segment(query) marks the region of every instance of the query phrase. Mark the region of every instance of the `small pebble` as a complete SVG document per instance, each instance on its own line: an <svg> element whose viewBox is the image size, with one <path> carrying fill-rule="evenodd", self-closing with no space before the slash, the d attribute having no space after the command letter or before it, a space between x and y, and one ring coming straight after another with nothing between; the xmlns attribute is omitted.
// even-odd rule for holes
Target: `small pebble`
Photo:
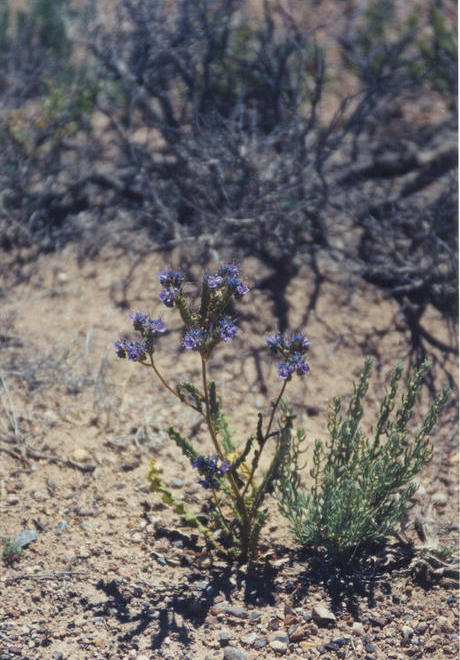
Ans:
<svg viewBox="0 0 460 660"><path fill-rule="evenodd" d="M249 632L241 637L241 643L245 644L246 645L252 645L255 641L257 636L255 632Z"/></svg>
<svg viewBox="0 0 460 660"><path fill-rule="evenodd" d="M82 448L76 448L73 453L72 456L73 459L79 462L82 462L88 459L89 459L90 455L88 451L86 449Z"/></svg>
<svg viewBox="0 0 460 660"><path fill-rule="evenodd" d="M244 652L232 647L227 647L224 651L223 656L223 660L247 660L247 656Z"/></svg>
<svg viewBox="0 0 460 660"><path fill-rule="evenodd" d="M276 652L279 653L286 653L289 645L289 637L285 633L279 632L281 633L276 633L270 636L269 646Z"/></svg>
<svg viewBox="0 0 460 660"><path fill-rule="evenodd" d="M411 626L404 625L403 627L402 625L401 631L402 635L405 640L408 640L413 636L414 632L413 628L409 627Z"/></svg>
<svg viewBox="0 0 460 660"><path fill-rule="evenodd" d="M15 536L13 541L15 545L21 548L25 548L31 543L37 540L38 536L37 531L25 529L18 532Z"/></svg>
<svg viewBox="0 0 460 660"><path fill-rule="evenodd" d="M322 604L318 604L313 607L312 614L313 620L320 626L327 626L336 623L336 617L327 607Z"/></svg>
<svg viewBox="0 0 460 660"><path fill-rule="evenodd" d="M171 482L171 486L177 488L181 488L183 487L185 482L182 479L178 478L173 478Z"/></svg>
<svg viewBox="0 0 460 660"><path fill-rule="evenodd" d="M432 496L432 503L435 505L444 506L446 505L448 501L448 497L446 492L442 491L436 491Z"/></svg>
<svg viewBox="0 0 460 660"><path fill-rule="evenodd" d="M222 628L218 633L218 638L221 645L222 646L227 646L232 639L233 639L233 635L232 631L227 628Z"/></svg>
<svg viewBox="0 0 460 660"><path fill-rule="evenodd" d="M352 627L352 632L354 635L358 635L360 636L364 634L364 627L362 623L360 622L354 621Z"/></svg>

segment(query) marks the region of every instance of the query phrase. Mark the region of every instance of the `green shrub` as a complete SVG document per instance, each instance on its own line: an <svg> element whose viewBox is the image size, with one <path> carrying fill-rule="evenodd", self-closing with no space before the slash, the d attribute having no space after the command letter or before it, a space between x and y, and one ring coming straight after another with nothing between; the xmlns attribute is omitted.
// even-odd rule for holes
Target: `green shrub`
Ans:
<svg viewBox="0 0 460 660"><path fill-rule="evenodd" d="M394 530L417 486L412 480L419 471L432 458L432 450L428 437L448 396L448 389L444 388L432 403L421 427L411 439L409 425L418 393L430 364L425 362L415 371L402 398L400 406L393 415L399 380L404 370L400 364L392 374L389 388L382 401L375 430L371 429L371 438L359 427L363 414L363 399L366 393L373 364L372 359L368 357L345 413L339 396L334 399L329 418L328 430L330 437L326 442L316 441L311 474L314 483L308 492L301 490L301 458L304 453L304 434L299 434L290 451L290 456L277 488L278 499L281 511L290 523L290 528L302 546L310 548L323 548L330 557L349 556L364 545L381 543Z"/></svg>

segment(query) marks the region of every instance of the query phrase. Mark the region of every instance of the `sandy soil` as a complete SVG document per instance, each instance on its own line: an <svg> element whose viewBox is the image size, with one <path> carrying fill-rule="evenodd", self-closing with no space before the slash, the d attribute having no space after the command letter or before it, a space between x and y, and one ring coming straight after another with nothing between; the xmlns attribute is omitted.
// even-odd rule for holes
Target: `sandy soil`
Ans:
<svg viewBox="0 0 460 660"><path fill-rule="evenodd" d="M158 270L181 265L151 254L131 274L128 256L105 251L95 260L78 265L71 247L58 256L42 256L30 281L11 287L3 283L0 316L0 536L12 538L21 530L34 530L37 536L17 562L0 564L0 658L252 658L270 658L282 655L292 658L440 658L457 656L458 597L456 572L434 557L433 550L457 548L458 460L455 405L449 408L433 436L434 458L419 476L420 487L404 532L421 550L410 560L396 548L386 558L389 568L346 584L327 576L299 552L282 519L274 511L262 536L262 560L257 573L233 566L206 552L203 545L148 488L145 473L153 456L162 468L164 482L196 512L206 496L196 481L196 474L166 436L165 429L172 422L187 434L192 426L204 453L211 450L203 428L140 366L116 359L112 344L129 326L127 311L141 309L163 316L172 331L162 339L158 362L171 381L197 374L196 355L181 354L179 318L158 303ZM349 393L367 352L377 357L377 367L369 394L369 422L392 366L408 355L408 337L401 329L397 308L373 288L345 278L338 267L326 263L328 278L307 324L304 317L314 286L312 274L305 270L292 284L289 294L291 328L303 327L311 342L311 375L301 384L293 383L289 396L310 441L324 436L328 405L334 395ZM257 410L266 413L279 388L275 367L262 349L265 335L277 327L269 300L256 284L264 274L255 260L244 262L245 280L254 288L238 307L242 331L231 346L220 349L212 368L235 430L243 437L254 429ZM423 320L431 334L448 340L444 326L433 310ZM428 535L424 546L414 528L415 512ZM314 609L320 603L336 618L323 622ZM456 360L446 356L445 367L456 378ZM446 379L438 366L435 387ZM426 409L428 393L424 391L419 410ZM119 306L126 298L129 309Z"/></svg>

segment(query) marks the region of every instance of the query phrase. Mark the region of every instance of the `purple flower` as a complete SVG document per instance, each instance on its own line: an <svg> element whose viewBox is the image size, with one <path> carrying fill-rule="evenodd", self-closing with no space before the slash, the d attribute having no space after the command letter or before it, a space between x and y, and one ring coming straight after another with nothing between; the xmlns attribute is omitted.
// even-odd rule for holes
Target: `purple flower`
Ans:
<svg viewBox="0 0 460 660"><path fill-rule="evenodd" d="M148 314L144 312L139 312L132 313L129 318L133 323L133 325L134 329L140 332L143 330L145 324L149 318Z"/></svg>
<svg viewBox="0 0 460 660"><path fill-rule="evenodd" d="M159 296L160 301L166 306L168 307L172 307L174 306L175 294L171 289L167 288L162 290Z"/></svg>
<svg viewBox="0 0 460 660"><path fill-rule="evenodd" d="M285 363L281 363L278 367L278 375L280 379L286 380L290 380L291 378L291 370L288 364L289 363L283 362Z"/></svg>
<svg viewBox="0 0 460 660"><path fill-rule="evenodd" d="M230 264L222 266L218 269L217 275L220 276L228 278L237 277L239 274L239 268L237 265L233 263L234 264Z"/></svg>
<svg viewBox="0 0 460 660"><path fill-rule="evenodd" d="M185 279L183 274L179 272L174 271L162 270L158 275L160 282L164 287L169 288L173 288L180 289L183 281Z"/></svg>
<svg viewBox="0 0 460 660"><path fill-rule="evenodd" d="M203 330L199 329L189 329L186 333L184 339L184 346L186 350L199 350L199 348L206 338L206 334Z"/></svg>
<svg viewBox="0 0 460 660"><path fill-rule="evenodd" d="M213 290L218 288L223 285L224 280L222 279L224 278L219 275L214 276L206 274L203 276L203 280L206 281L207 285L208 285L209 289Z"/></svg>
<svg viewBox="0 0 460 660"><path fill-rule="evenodd" d="M120 358L126 358L126 346L127 342L126 338L123 338L119 340L114 344L117 356Z"/></svg>
<svg viewBox="0 0 460 660"><path fill-rule="evenodd" d="M302 376L308 374L310 370L310 368L304 357L300 353L296 353L288 360L290 368L292 372L296 371L297 375Z"/></svg>
<svg viewBox="0 0 460 660"><path fill-rule="evenodd" d="M152 334L161 334L167 331L167 327L163 320L160 318L153 320L149 318L146 322L144 327Z"/></svg>
<svg viewBox="0 0 460 660"><path fill-rule="evenodd" d="M227 286L234 292L235 298L239 299L249 292L249 288L244 284L236 277L230 277L227 281Z"/></svg>
<svg viewBox="0 0 460 660"><path fill-rule="evenodd" d="M230 464L225 460L220 461L219 455L211 458L200 456L192 462L192 466L198 469L200 475L205 477L198 482L205 488L208 489L212 488L214 489L218 488L218 483L217 479L221 478L230 468Z"/></svg>
<svg viewBox="0 0 460 660"><path fill-rule="evenodd" d="M237 333L238 329L234 322L228 319L222 319L218 322L220 329L220 336L222 340L226 342L230 342Z"/></svg>
<svg viewBox="0 0 460 660"><path fill-rule="evenodd" d="M123 358L128 357L128 359L134 362L141 361L145 359L146 353L146 348L145 344L142 344L138 341L130 342L125 338L123 338L115 343L115 349L118 357Z"/></svg>
<svg viewBox="0 0 460 660"><path fill-rule="evenodd" d="M302 354L306 353L310 349L310 344L308 340L303 333L298 332L290 336L289 347L290 352L294 352Z"/></svg>
<svg viewBox="0 0 460 660"><path fill-rule="evenodd" d="M279 364L278 369L278 376L283 380L290 380L293 373L295 373L300 376L306 375L310 372L310 368L304 357L299 353L295 353L285 362Z"/></svg>
<svg viewBox="0 0 460 660"><path fill-rule="evenodd" d="M238 299L242 298L243 296L249 292L249 287L240 281L236 288L235 293L235 298Z"/></svg>
<svg viewBox="0 0 460 660"><path fill-rule="evenodd" d="M133 328L144 336L146 334L155 335L166 332L167 328L166 325L161 318L155 319L151 319L147 313L143 312L136 312L130 315L130 318L133 323Z"/></svg>
<svg viewBox="0 0 460 660"><path fill-rule="evenodd" d="M266 342L270 349L272 353L277 354L283 351L286 346L286 341L279 333L275 335L267 337Z"/></svg>

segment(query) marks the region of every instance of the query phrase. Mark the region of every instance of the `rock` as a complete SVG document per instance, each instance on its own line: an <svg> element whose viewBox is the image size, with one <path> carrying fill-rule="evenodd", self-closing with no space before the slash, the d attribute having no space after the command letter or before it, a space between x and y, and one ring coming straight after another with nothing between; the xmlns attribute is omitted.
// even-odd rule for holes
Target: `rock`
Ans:
<svg viewBox="0 0 460 660"><path fill-rule="evenodd" d="M270 646L275 652L280 653L286 653L289 645L289 638L284 632L280 632L274 634L270 636L269 641Z"/></svg>
<svg viewBox="0 0 460 660"><path fill-rule="evenodd" d="M322 604L318 604L313 607L312 614L313 619L318 625L323 627L336 624L336 617L327 607Z"/></svg>
<svg viewBox="0 0 460 660"><path fill-rule="evenodd" d="M231 615L240 618L248 618L249 614L245 608L238 606L234 606L230 605L227 601L223 601L217 604L213 609L216 614L223 613Z"/></svg>
<svg viewBox="0 0 460 660"><path fill-rule="evenodd" d="M377 655L377 652L374 646L369 639L368 636L365 635L362 640L364 649L368 654Z"/></svg>
<svg viewBox="0 0 460 660"><path fill-rule="evenodd" d="M407 642L413 636L414 632L413 628L409 626L405 625L403 625L401 629L401 632L403 637Z"/></svg>
<svg viewBox="0 0 460 660"><path fill-rule="evenodd" d="M432 503L435 505L441 506L445 506L447 504L448 500L448 496L446 492L442 491L436 491L432 496Z"/></svg>
<svg viewBox="0 0 460 660"><path fill-rule="evenodd" d="M88 451L81 447L75 449L72 454L72 458L78 462L82 462L89 459L90 455Z"/></svg>
<svg viewBox="0 0 460 660"><path fill-rule="evenodd" d="M60 533L64 532L67 528L67 522L65 521L60 521L56 526L55 528L56 532Z"/></svg>
<svg viewBox="0 0 460 660"><path fill-rule="evenodd" d="M290 641L294 642L298 642L305 639L308 635L308 630L306 626L300 626L296 628L296 630L289 635Z"/></svg>
<svg viewBox="0 0 460 660"><path fill-rule="evenodd" d="M184 480L179 478L173 478L171 482L171 486L177 488L182 488L184 485Z"/></svg>
<svg viewBox="0 0 460 660"><path fill-rule="evenodd" d="M52 660L63 660L65 656L61 650L57 650L55 651L54 651L52 656Z"/></svg>
<svg viewBox="0 0 460 660"><path fill-rule="evenodd" d="M257 649L261 649L267 646L268 642L267 638L263 637L259 637L261 638L256 639L253 646Z"/></svg>
<svg viewBox="0 0 460 660"><path fill-rule="evenodd" d="M15 545L21 548L25 548L31 543L37 540L38 536L37 532L34 530L29 530L25 529L18 532L15 536L13 541Z"/></svg>
<svg viewBox="0 0 460 660"><path fill-rule="evenodd" d="M16 494L10 493L7 497L7 504L12 506L18 504L19 502L19 498Z"/></svg>
<svg viewBox="0 0 460 660"><path fill-rule="evenodd" d="M364 627L362 623L360 622L354 621L352 627L352 632L354 635L358 635L360 636L364 634Z"/></svg>
<svg viewBox="0 0 460 660"><path fill-rule="evenodd" d="M259 622L261 618L261 613L256 611L252 611L249 615L249 619L250 623L252 623Z"/></svg>
<svg viewBox="0 0 460 660"><path fill-rule="evenodd" d="M135 459L131 460L123 461L120 465L120 469L125 472L131 471L135 469L140 466L140 462L138 459Z"/></svg>
<svg viewBox="0 0 460 660"><path fill-rule="evenodd" d="M257 636L255 632L249 632L241 637L240 642L246 645L252 645L255 641Z"/></svg>
<svg viewBox="0 0 460 660"><path fill-rule="evenodd" d="M218 632L218 636L219 642L222 646L227 646L232 639L233 639L233 635L232 631L227 628L223 628Z"/></svg>
<svg viewBox="0 0 460 660"><path fill-rule="evenodd" d="M227 647L224 651L223 656L223 660L247 660L247 656L244 652L237 649L233 647Z"/></svg>

